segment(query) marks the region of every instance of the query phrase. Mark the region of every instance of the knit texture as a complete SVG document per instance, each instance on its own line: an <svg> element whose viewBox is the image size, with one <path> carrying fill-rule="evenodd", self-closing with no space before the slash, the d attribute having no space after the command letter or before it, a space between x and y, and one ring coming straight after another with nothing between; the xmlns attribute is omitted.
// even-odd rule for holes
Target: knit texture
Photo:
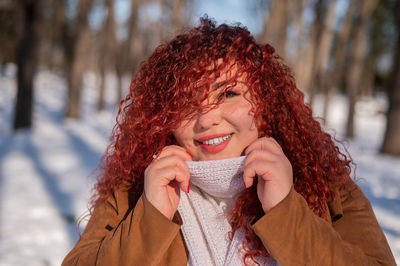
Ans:
<svg viewBox="0 0 400 266"><path fill-rule="evenodd" d="M239 229L233 237L232 242L228 236L232 229L225 214L233 208L237 197L244 189L243 181L242 179L245 156L235 158L211 161L196 161L186 162L190 170L191 186L190 193L180 192L181 197L178 209L183 221L182 232L189 254L188 265L193 266L205 265L226 266L230 266L243 265L243 257L244 253L241 249L244 235L243 231ZM256 260L261 265L276 265L274 260L261 257Z"/></svg>
<svg viewBox="0 0 400 266"><path fill-rule="evenodd" d="M242 179L245 156L235 158L209 161L190 161L186 162L189 168L190 172L191 183L198 187L203 191L212 196L219 198L232 198L242 191L244 190L244 184Z"/></svg>

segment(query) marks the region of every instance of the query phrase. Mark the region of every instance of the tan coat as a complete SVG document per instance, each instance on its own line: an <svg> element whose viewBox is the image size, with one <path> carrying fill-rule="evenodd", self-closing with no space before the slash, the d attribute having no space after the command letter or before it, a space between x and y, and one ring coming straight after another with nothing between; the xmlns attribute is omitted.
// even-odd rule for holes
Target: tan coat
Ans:
<svg viewBox="0 0 400 266"><path fill-rule="evenodd" d="M253 224L253 229L273 257L283 266L288 265L396 265L394 259L384 235L378 224L369 202L357 185L349 180L348 186L354 191L350 193L345 190L337 192L339 196L336 200L328 205L330 212L330 223L313 214L303 197L292 188L286 198ZM107 266L118 265L187 265L187 254L180 228L182 223L179 214L175 215L173 221L167 220L143 195L139 200L134 208L129 209L128 192L117 191L107 201L95 209L89 222L81 238L64 260L62 265L103 265Z"/></svg>

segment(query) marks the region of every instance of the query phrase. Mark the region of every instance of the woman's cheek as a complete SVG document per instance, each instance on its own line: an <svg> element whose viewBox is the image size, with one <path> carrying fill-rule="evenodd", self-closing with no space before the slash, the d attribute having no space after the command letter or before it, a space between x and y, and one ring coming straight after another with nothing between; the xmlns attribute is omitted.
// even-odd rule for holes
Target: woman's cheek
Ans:
<svg viewBox="0 0 400 266"><path fill-rule="evenodd" d="M178 145L184 147L185 145L185 141L186 143L188 138L189 139L191 135L190 124L188 123L182 123L180 127L173 132L173 134Z"/></svg>
<svg viewBox="0 0 400 266"><path fill-rule="evenodd" d="M232 124L233 124L242 131L245 130L253 131L257 131L257 128L255 122L253 113L251 110L251 105L250 103L246 101L235 105L230 106L228 112Z"/></svg>

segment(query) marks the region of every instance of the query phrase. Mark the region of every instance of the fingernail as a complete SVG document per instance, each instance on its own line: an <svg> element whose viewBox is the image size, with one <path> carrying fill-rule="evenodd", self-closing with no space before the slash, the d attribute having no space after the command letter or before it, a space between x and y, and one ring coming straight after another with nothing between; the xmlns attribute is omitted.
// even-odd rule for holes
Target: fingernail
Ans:
<svg viewBox="0 0 400 266"><path fill-rule="evenodd" d="M186 151L192 158L193 156L190 152Z"/></svg>
<svg viewBox="0 0 400 266"><path fill-rule="evenodd" d="M152 162L156 161L158 158L160 154L159 152L157 155L154 155L152 156L153 158Z"/></svg>
<svg viewBox="0 0 400 266"><path fill-rule="evenodd" d="M190 180L189 178L188 188L187 189L187 193L189 193L190 189Z"/></svg>

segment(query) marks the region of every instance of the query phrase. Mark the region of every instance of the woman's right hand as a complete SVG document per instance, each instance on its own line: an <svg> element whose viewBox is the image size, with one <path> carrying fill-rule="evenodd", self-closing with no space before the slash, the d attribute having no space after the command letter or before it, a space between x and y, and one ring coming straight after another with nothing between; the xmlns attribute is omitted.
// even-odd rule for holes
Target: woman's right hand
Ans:
<svg viewBox="0 0 400 266"><path fill-rule="evenodd" d="M189 190L190 180L190 175L188 167L184 161L191 161L192 159L188 152L182 147L175 145L166 146L160 153L156 159L151 162L149 166L145 169L144 176L144 192L147 200L171 221L178 207L180 196L179 188L188 194Z"/></svg>

